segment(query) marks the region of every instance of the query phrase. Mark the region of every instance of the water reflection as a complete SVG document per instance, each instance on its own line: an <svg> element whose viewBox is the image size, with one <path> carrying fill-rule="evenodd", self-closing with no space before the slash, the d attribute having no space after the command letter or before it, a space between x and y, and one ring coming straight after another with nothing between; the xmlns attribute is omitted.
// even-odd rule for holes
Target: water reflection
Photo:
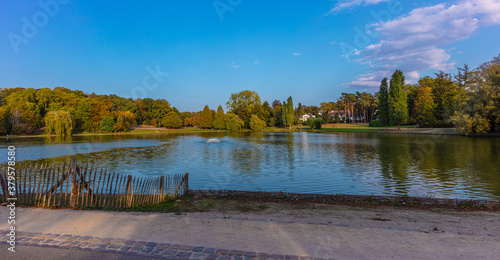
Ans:
<svg viewBox="0 0 500 260"><path fill-rule="evenodd" d="M335 133L329 134L307 133L238 133L170 134L161 133L154 135L97 136L58 138L43 138L37 137L0 139L0 147L6 150L7 145L16 145L18 160L35 163L67 160L71 157L125 174L149 177L164 174L190 172L190 188L211 189L233 189L323 193L410 195L433 195L437 197L478 198L500 198L500 139L486 139L449 136L394 135L358 133ZM219 138L219 143L206 143L209 138Z"/></svg>

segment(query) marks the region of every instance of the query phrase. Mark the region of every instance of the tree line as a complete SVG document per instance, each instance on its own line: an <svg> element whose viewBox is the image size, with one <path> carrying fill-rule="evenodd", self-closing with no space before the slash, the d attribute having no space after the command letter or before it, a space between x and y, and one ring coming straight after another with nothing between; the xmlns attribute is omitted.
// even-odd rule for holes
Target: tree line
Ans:
<svg viewBox="0 0 500 260"><path fill-rule="evenodd" d="M458 69L457 73L453 75L441 71L435 74L434 78L427 76L422 78L415 84L405 84L405 78L402 71L398 70L393 74L388 85L388 79L384 77L376 94L378 101L378 109L377 114L380 125L387 126L392 125L398 127L403 124L419 124L424 126L437 127L444 126L448 127L455 126L460 131L466 134L496 132L500 131L500 55L472 70L467 64Z"/></svg>
<svg viewBox="0 0 500 260"><path fill-rule="evenodd" d="M79 90L71 90L63 87L34 89L35 88L10 88L0 89L0 134L31 134L38 130L44 129L49 134L68 135L75 131L96 132L117 132L128 131L134 125L148 125L168 128L193 127L233 131L238 131L244 128L261 131L267 127L279 127L290 128L296 124L303 123L317 130L323 123L368 123L372 126L399 126L405 124L417 124L431 127L454 126L467 134L500 131L500 55L472 70L466 64L453 75L441 71L433 77L423 77L415 84L406 84L403 72L398 69L390 79L384 78L377 93L373 94L365 92L344 93L334 101L323 102L316 106L306 106L299 103L296 107L291 96L285 100L261 101L257 92L249 90L232 93L226 104L227 114L220 104L215 112L207 106L200 112L180 112L165 99L135 99L109 95L86 94ZM314 114L315 119L310 118L304 123L298 119L305 114Z"/></svg>

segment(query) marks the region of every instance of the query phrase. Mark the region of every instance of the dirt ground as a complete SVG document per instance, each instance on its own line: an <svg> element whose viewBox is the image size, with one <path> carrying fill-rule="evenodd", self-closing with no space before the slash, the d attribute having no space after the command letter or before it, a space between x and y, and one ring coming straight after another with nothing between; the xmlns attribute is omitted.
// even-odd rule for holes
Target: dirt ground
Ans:
<svg viewBox="0 0 500 260"><path fill-rule="evenodd" d="M116 238L181 244L271 253L342 259L480 259L496 259L500 253L500 211L467 211L438 208L425 210L408 208L377 207L373 208L305 203L250 202L239 200L231 200L197 199L189 203L175 202L178 213L122 212L91 210L81 210L25 208L17 208L17 226L20 231ZM0 230L7 230L8 207L0 207L0 219L6 219L0 222Z"/></svg>
<svg viewBox="0 0 500 260"><path fill-rule="evenodd" d="M466 233L472 234L474 233L500 237L500 215L500 211L453 209L434 207L430 207L423 209L399 207L364 207L319 204L313 203L299 203L261 202L252 200L211 198L205 199L195 199L188 202L178 201L178 211L191 216L227 218L263 219L281 222L293 222L306 223L310 222L323 223L334 225L346 225L356 227L389 228L435 232Z"/></svg>

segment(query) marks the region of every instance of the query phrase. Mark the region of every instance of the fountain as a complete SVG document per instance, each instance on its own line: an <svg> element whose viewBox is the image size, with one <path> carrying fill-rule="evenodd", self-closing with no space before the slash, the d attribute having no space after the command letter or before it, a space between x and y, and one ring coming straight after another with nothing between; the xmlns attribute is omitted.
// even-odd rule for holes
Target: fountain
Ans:
<svg viewBox="0 0 500 260"><path fill-rule="evenodd" d="M216 138L211 138L206 142L209 143L216 143L220 142L220 140Z"/></svg>

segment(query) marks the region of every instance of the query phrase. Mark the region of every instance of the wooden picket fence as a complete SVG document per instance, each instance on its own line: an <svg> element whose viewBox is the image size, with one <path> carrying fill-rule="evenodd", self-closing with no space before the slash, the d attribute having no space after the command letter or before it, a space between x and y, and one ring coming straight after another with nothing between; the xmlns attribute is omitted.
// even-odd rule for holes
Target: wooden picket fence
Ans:
<svg viewBox="0 0 500 260"><path fill-rule="evenodd" d="M169 198L185 195L188 191L188 183L189 173L161 176L153 178L143 178L111 172L106 169L77 163L76 159L72 159L69 163L59 163L28 165L17 165L15 173L15 181L10 183L5 166L0 170L0 181L1 189L0 200L5 202L15 200L17 204L47 207L59 206L66 207L129 208L133 206L148 205L160 203ZM14 194L9 193L9 186L15 187Z"/></svg>

